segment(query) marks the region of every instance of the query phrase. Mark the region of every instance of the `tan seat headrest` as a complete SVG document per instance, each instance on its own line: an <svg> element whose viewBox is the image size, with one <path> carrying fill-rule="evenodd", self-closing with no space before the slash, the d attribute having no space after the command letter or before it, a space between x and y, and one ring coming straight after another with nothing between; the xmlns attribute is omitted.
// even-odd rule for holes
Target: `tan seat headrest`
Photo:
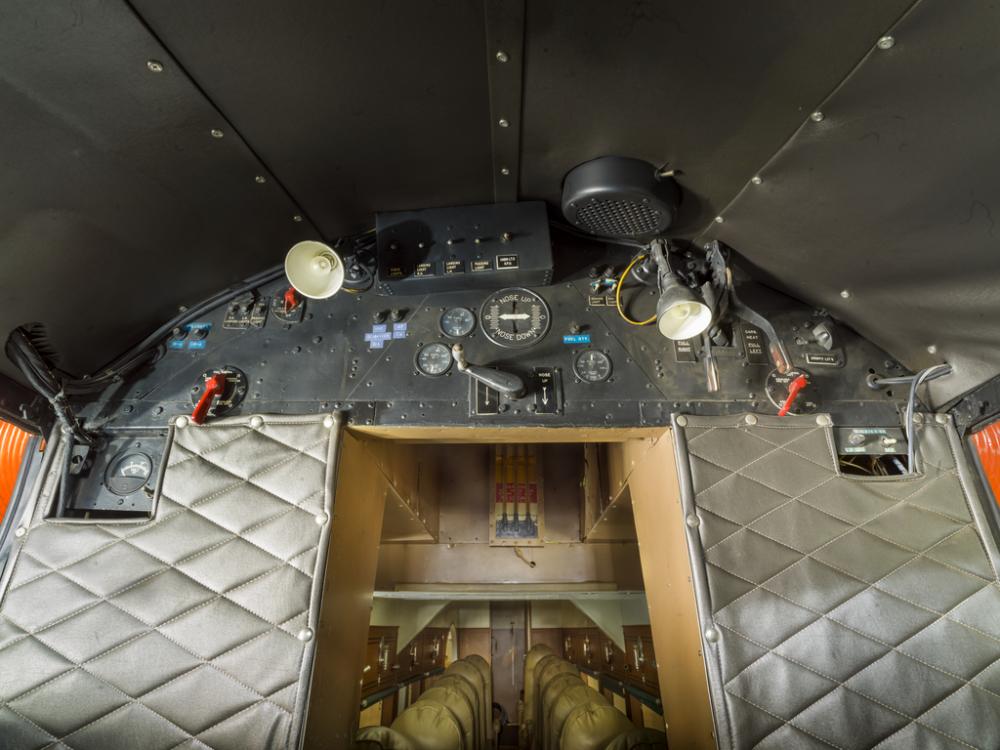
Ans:
<svg viewBox="0 0 1000 750"><path fill-rule="evenodd" d="M368 726L358 730L355 741L355 750L415 750L408 738L388 727L382 726Z"/></svg>
<svg viewBox="0 0 1000 750"><path fill-rule="evenodd" d="M559 750L604 750L609 742L631 729L632 725L622 713L612 706L589 703L577 707L570 713L564 724L560 739Z"/></svg>
<svg viewBox="0 0 1000 750"><path fill-rule="evenodd" d="M419 700L400 714L392 724L392 729L408 738L415 750L467 750L461 724L452 712L445 706L433 701Z"/></svg>

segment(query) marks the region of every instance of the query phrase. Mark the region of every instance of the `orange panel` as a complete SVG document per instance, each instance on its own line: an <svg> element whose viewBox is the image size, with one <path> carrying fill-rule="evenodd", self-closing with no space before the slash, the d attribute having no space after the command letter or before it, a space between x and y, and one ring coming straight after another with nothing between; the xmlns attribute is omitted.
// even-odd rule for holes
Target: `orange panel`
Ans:
<svg viewBox="0 0 1000 750"><path fill-rule="evenodd" d="M985 476L991 488L995 501L1000 505L1000 419L973 433L972 440L977 450L980 462Z"/></svg>
<svg viewBox="0 0 1000 750"><path fill-rule="evenodd" d="M31 434L9 423L0 419L0 519L4 515L20 470L24 453Z"/></svg>

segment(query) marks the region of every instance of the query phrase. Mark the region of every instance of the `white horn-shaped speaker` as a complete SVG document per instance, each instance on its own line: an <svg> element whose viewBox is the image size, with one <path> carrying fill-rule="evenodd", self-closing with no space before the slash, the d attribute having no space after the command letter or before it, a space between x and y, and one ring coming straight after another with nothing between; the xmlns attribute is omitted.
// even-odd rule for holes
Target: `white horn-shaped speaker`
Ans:
<svg viewBox="0 0 1000 750"><path fill-rule="evenodd" d="M294 245L289 251L285 260L285 271L290 283L299 293L308 298L321 299L330 297L339 291L344 283L345 273L343 263L339 255L329 246L319 241L303 241Z"/></svg>

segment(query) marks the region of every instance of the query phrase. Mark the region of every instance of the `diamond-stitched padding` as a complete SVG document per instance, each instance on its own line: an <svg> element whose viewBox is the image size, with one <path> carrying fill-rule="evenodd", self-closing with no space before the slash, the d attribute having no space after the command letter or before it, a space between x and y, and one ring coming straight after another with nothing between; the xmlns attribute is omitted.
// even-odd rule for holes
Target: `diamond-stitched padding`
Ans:
<svg viewBox="0 0 1000 750"><path fill-rule="evenodd" d="M0 608L0 747L21 750L43 747L104 750L190 748L296 748L292 721L315 642L297 636L315 623L312 592L323 528L330 512L326 465L334 431L319 418L266 419L260 429L249 428L246 419L175 429L155 518L138 524L58 523L44 520L45 489L27 534L19 541L12 574Z"/></svg>
<svg viewBox="0 0 1000 750"><path fill-rule="evenodd" d="M936 425L920 428L923 476L873 480L839 475L827 430L805 420L771 421L752 427L739 418L688 418L685 434L698 527L688 538L699 544L708 588L700 593L711 618L701 626L715 629L719 640L706 643L715 709L726 717L719 743L722 748L984 748L1000 748L1000 588L992 565L962 486L946 429Z"/></svg>

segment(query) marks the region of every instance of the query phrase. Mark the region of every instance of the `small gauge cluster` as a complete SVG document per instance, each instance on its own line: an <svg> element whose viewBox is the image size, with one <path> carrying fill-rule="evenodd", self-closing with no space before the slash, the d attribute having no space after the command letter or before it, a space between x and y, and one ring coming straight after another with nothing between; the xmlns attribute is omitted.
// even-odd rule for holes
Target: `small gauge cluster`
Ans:
<svg viewBox="0 0 1000 750"><path fill-rule="evenodd" d="M439 324L442 333L449 338L462 338L467 336L475 330L476 321L475 314L469 309L462 307L455 307L447 309L442 315Z"/></svg>
<svg viewBox="0 0 1000 750"><path fill-rule="evenodd" d="M429 377L439 377L446 374L450 370L453 361L451 348L441 342L435 342L423 346L418 349L415 358L415 367L420 374Z"/></svg>
<svg viewBox="0 0 1000 750"><path fill-rule="evenodd" d="M64 517L80 517L84 515L111 511L116 513L149 514L152 508L166 444L167 431L163 430L147 430L143 429L120 433L110 432L90 453L77 469L71 472L66 504L57 509L57 515Z"/></svg>
<svg viewBox="0 0 1000 750"><path fill-rule="evenodd" d="M602 383L607 381L611 376L613 369L612 359L604 352L594 349L589 349L579 352L576 356L573 363L573 371L576 378L585 383Z"/></svg>

